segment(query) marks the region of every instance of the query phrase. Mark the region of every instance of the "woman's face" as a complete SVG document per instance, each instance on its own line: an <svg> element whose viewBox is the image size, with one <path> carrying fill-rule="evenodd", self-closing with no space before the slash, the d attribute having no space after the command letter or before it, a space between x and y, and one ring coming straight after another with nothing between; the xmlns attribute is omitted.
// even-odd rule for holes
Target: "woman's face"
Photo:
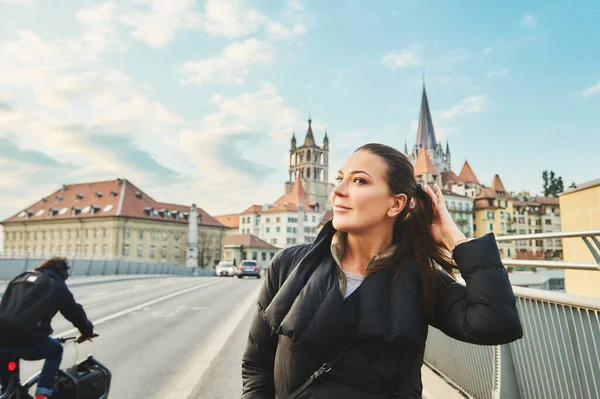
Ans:
<svg viewBox="0 0 600 399"><path fill-rule="evenodd" d="M396 196L391 194L387 181L387 167L385 162L382 158L367 151L359 151L350 156L338 173L336 185L332 193L332 201L334 214L333 221L333 226L338 230L351 233L356 232L365 232L376 226L388 222L393 223L394 218L398 215L406 203L406 196L402 194Z"/></svg>

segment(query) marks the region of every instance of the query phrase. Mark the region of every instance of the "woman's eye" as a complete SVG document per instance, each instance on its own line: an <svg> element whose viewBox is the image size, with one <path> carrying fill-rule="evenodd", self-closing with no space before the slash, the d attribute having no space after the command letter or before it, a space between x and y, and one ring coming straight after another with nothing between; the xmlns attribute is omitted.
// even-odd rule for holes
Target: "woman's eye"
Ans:
<svg viewBox="0 0 600 399"><path fill-rule="evenodd" d="M338 176L338 177L335 178L335 181L339 182L338 183L342 181L343 179L343 178Z"/></svg>
<svg viewBox="0 0 600 399"><path fill-rule="evenodd" d="M364 179L360 178L356 178L355 177L354 182L360 184L364 184L367 182Z"/></svg>

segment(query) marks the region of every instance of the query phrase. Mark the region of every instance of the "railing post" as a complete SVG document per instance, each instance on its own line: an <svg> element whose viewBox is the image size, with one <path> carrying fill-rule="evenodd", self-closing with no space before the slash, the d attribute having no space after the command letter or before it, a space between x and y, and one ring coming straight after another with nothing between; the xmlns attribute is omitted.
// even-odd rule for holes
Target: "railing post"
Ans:
<svg viewBox="0 0 600 399"><path fill-rule="evenodd" d="M495 370L494 393L494 399L521 399L511 350L509 344L495 346L494 354L495 358L494 366Z"/></svg>

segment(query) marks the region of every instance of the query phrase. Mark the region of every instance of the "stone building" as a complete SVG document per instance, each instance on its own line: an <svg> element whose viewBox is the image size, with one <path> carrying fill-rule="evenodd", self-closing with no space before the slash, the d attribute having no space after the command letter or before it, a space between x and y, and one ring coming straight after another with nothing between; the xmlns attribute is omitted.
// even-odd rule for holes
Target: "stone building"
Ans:
<svg viewBox="0 0 600 399"><path fill-rule="evenodd" d="M108 181L65 185L1 223L4 228L4 256L21 257L37 257L62 256L79 258L108 259L118 258L163 263L185 263L188 231L189 206L158 202L126 179L117 179ZM203 266L215 264L221 257L222 238L226 227L202 209L197 207L198 240L198 263Z"/></svg>

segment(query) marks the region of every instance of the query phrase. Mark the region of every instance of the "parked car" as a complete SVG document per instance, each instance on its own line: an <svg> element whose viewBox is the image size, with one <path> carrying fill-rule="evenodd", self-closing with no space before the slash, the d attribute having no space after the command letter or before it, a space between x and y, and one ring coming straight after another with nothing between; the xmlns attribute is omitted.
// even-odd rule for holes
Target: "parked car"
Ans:
<svg viewBox="0 0 600 399"><path fill-rule="evenodd" d="M255 277L261 279L261 267L257 261L253 260L243 260L239 265L236 272L238 278L243 278L241 277L248 276Z"/></svg>
<svg viewBox="0 0 600 399"><path fill-rule="evenodd" d="M236 275L236 269L233 263L231 262L222 261L217 265L215 269L216 275L217 277L224 276L230 276L232 277Z"/></svg>

